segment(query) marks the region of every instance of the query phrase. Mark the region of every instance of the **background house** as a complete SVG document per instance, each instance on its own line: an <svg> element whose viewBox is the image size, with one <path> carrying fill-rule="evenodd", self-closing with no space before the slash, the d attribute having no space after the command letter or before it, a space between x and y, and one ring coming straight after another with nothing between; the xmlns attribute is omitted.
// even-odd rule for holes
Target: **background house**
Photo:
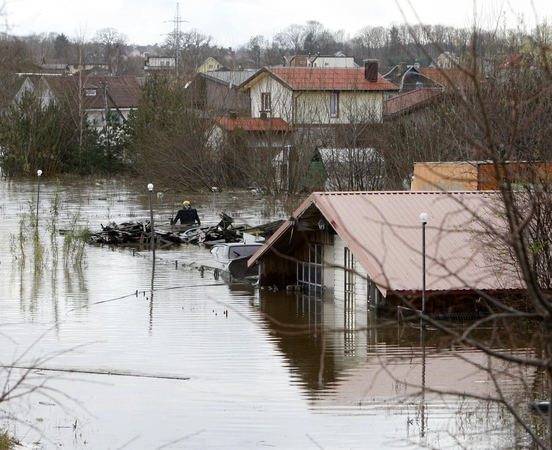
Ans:
<svg viewBox="0 0 552 450"><path fill-rule="evenodd" d="M64 104L75 112L75 118L82 109L89 123L99 128L105 125L106 113L117 114L121 121L126 121L131 111L138 107L141 94L141 89L137 77L130 76L126 77L115 77L111 76L101 77L69 76L38 76L26 78L14 99L18 102L27 92L39 97L42 104L47 105L51 103Z"/></svg>
<svg viewBox="0 0 552 450"><path fill-rule="evenodd" d="M210 115L225 116L231 111L237 112L239 116L250 116L250 104L249 93L238 91L234 88L239 85L255 72L248 70L241 71L219 71L201 72L195 75L191 82L186 86L193 99L193 103L196 108L205 111Z"/></svg>
<svg viewBox="0 0 552 450"><path fill-rule="evenodd" d="M203 63L201 63L197 69L197 72L203 73L204 72L210 72L217 71L224 68L224 65L216 59L212 57L208 57Z"/></svg>
<svg viewBox="0 0 552 450"><path fill-rule="evenodd" d="M423 88L443 88L443 86L433 79L423 73L419 65L408 65L405 63L400 63L391 69L390 71L383 75L386 80L398 87L400 93L404 93Z"/></svg>
<svg viewBox="0 0 552 450"><path fill-rule="evenodd" d="M341 52L339 52L333 55L317 55L313 56L309 55L296 55L290 58L288 65L291 67L307 67L330 68L359 68L358 64L356 64L353 57L348 57Z"/></svg>
<svg viewBox="0 0 552 450"><path fill-rule="evenodd" d="M249 92L251 100L251 117L278 117L293 125L322 125L347 124L360 121L382 122L384 93L398 91L397 87L383 79L377 72L377 62L369 61L363 69L334 68L266 67L258 71L238 87L239 91Z"/></svg>
<svg viewBox="0 0 552 450"><path fill-rule="evenodd" d="M176 66L176 57L172 56L147 56L145 62L144 71L166 71L175 70Z"/></svg>
<svg viewBox="0 0 552 450"><path fill-rule="evenodd" d="M426 231L426 288L427 296L426 311L431 312L448 312L476 307L480 291L495 294L518 293L523 287L513 264L497 259L497 248L484 245L483 220L499 225L499 202L494 200L494 193L478 191L458 193L399 191L393 192L313 192L269 240L249 261L249 265L260 264L260 284L282 287L299 284L304 290L321 297L327 294L337 302L352 301L373 307L402 305L402 298L408 298L421 310L420 299L422 291L422 225L419 217L422 212L430 214ZM481 221L475 220L473 211L477 211Z"/></svg>

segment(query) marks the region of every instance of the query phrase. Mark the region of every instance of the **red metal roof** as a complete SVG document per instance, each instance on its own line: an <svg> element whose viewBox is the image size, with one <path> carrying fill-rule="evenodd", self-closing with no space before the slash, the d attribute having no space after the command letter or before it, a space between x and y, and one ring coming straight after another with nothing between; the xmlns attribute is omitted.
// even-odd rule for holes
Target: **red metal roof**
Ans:
<svg viewBox="0 0 552 450"><path fill-rule="evenodd" d="M289 125L282 118L269 118L265 119L259 118L242 117L232 118L224 117L217 120L220 127L228 131L232 131L236 129L242 129L246 131L286 131L289 129Z"/></svg>
<svg viewBox="0 0 552 450"><path fill-rule="evenodd" d="M397 91L398 87L387 81L378 73L378 82L370 82L365 77L365 69L339 68L320 68L290 67L275 67L262 69L257 75L264 72L275 77L288 86L291 90L331 90L342 91L346 90L355 91Z"/></svg>
<svg viewBox="0 0 552 450"><path fill-rule="evenodd" d="M317 208L342 239L371 278L386 296L387 290L399 292L422 292L422 226L419 216L423 211L429 215L426 231L426 291L440 291L479 290L490 291L523 289L523 284L513 269L497 256L497 249L486 246L478 236L485 235L481 223L475 219L475 213L487 222L497 222L501 203L496 193L488 191L442 192L315 192L292 214L300 224L302 214L313 208ZM250 265L265 254L270 247L277 244L291 226L287 220L282 226L249 261Z"/></svg>
<svg viewBox="0 0 552 450"><path fill-rule="evenodd" d="M405 93L384 101L384 115L393 115L399 113L406 112L412 109L427 103L432 99L442 94L442 90L434 88L422 88Z"/></svg>

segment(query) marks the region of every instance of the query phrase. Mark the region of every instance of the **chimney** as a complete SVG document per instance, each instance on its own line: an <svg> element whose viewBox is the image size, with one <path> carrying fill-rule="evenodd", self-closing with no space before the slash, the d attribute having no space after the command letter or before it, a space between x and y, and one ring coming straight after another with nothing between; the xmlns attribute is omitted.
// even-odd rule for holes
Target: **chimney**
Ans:
<svg viewBox="0 0 552 450"><path fill-rule="evenodd" d="M365 65L365 79L370 82L377 82L378 80L378 60L370 59L364 61Z"/></svg>

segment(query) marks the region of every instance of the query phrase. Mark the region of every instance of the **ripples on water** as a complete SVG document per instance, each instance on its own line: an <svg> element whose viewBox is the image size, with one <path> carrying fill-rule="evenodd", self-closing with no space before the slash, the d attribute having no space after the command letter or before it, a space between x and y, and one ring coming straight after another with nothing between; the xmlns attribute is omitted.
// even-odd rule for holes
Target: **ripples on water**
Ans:
<svg viewBox="0 0 552 450"><path fill-rule="evenodd" d="M1 362L17 361L18 366L39 365L30 375L30 386L46 381L52 397L33 394L1 406L4 415L16 414L22 422L3 421L11 431L28 442L40 441L40 448L152 449L174 442L165 448L255 448L259 447L331 449L403 448L407 442L447 447L458 439L469 448L510 448L515 432L501 411L486 404L436 396L409 396L422 381L438 388L451 375L450 367L463 374L466 386L486 392L489 379L450 355L429 353L423 360L419 345L419 330L401 328L378 332L343 328L345 310L340 306L281 292L259 291L245 285L228 285L208 271L201 273L198 267L211 261L208 250L194 245L156 252L157 260L153 267L150 252L87 246L83 264L66 263L61 255L54 259L47 230L41 227L46 253L41 266L34 265L29 242L25 264L13 259L9 240L18 233L20 221L34 206L28 204L37 187L32 183L1 181L2 245L0 249ZM55 189L62 195L58 228L66 227L78 215L78 222L95 230L109 221L143 220L149 217L148 190L122 181L92 185L80 182L65 182L58 187L47 181L42 186L39 209L41 225L49 222ZM222 211L251 226L288 216L288 207L240 192L188 197L199 210L203 224L216 223ZM184 198L169 192L154 199L156 225L168 222ZM468 353L464 356L478 360L482 355ZM56 236L61 249L63 237Z"/></svg>

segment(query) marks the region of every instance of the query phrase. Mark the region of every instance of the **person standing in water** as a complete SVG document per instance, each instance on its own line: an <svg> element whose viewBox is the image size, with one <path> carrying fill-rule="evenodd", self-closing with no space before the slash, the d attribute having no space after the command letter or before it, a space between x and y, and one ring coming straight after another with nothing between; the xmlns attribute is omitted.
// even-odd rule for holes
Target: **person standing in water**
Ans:
<svg viewBox="0 0 552 450"><path fill-rule="evenodd" d="M191 207L190 201L183 201L183 208L179 210L175 218L171 221L171 225L175 224L180 220L181 225L191 225L197 223L198 226L200 226L200 220L196 209Z"/></svg>

